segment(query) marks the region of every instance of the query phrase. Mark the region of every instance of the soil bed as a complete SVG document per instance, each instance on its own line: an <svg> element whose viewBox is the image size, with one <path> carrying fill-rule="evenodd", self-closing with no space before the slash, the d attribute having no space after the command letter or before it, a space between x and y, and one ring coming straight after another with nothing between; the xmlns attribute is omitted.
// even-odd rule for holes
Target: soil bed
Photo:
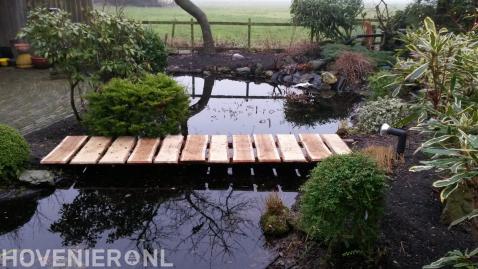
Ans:
<svg viewBox="0 0 478 269"><path fill-rule="evenodd" d="M284 54L274 53L267 53L237 52L245 58L233 60L232 55L236 52L232 51L222 53L219 53L212 55L184 54L172 55L168 57L168 71L173 74L184 74L201 73L205 70L209 70L212 71L218 67L227 67L232 69L259 64L261 64L265 70L275 69L278 58Z"/></svg>

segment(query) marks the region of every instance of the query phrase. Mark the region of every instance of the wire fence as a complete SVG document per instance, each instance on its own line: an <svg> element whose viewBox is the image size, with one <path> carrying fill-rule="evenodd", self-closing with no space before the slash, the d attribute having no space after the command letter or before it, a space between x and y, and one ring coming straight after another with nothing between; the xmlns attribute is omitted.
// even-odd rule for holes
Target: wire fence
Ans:
<svg viewBox="0 0 478 269"><path fill-rule="evenodd" d="M308 30L292 23L282 22L253 22L250 17L247 21L243 22L219 21L211 21L210 24L213 29L213 33L220 33L215 36L216 43L221 47L226 47L232 49L246 49L250 50L257 49L283 49L290 48L296 43L312 42L315 36ZM148 20L142 21L142 24L157 30L160 34L164 35L164 40L169 47L179 49L195 49L201 46L201 32L198 22L193 19L189 21L169 20ZM377 29L376 24L377 20L371 19L364 20L359 18L356 22L357 26L354 32L354 38L372 38L375 45L381 43L382 35ZM373 33L364 33L362 26L365 20L373 24Z"/></svg>

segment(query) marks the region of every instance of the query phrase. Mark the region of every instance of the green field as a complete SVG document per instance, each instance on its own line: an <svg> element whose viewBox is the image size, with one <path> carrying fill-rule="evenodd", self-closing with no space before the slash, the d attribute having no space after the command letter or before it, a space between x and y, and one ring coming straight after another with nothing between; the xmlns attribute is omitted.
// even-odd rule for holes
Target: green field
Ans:
<svg viewBox="0 0 478 269"><path fill-rule="evenodd" d="M226 7L216 5L208 6L202 6L203 11L207 14L210 21L243 22L248 22L249 17L253 22L286 23L291 21L289 9L287 5L265 5L260 3L255 6L251 4L245 5L229 5ZM253 26L251 35L252 47L269 49L274 48L288 48L293 45L303 43L308 41L310 35L308 30L301 27L266 26ZM128 6L121 9L127 17L140 21L146 20L151 21L157 20L168 21L176 20L179 21L189 21L192 17L180 8L176 7L168 8L146 7L134 7ZM241 47L243 48L247 46L247 26L227 26L213 25L212 28L214 37L218 45L230 47ZM172 25L152 25L153 29L159 33L162 37L168 36L168 44L176 46L186 46L190 45L191 33L190 25L176 25L175 34L175 38L171 42ZM201 32L199 26L196 25L194 29L194 39L196 45L201 42ZM109 6L97 6L96 9L102 9L108 12L118 12L117 8ZM367 14L373 14L372 9L368 8ZM357 33L361 32L359 25Z"/></svg>
<svg viewBox="0 0 478 269"><path fill-rule="evenodd" d="M221 7L206 7L202 9L207 14L210 21L247 22L250 17L253 22L269 22L273 23L282 22L290 22L290 16L289 9L285 7L277 7L260 6L258 7L233 7L233 9ZM296 43L308 40L309 31L300 27L273 27L253 26L251 35L252 47L269 48L285 48L289 46L291 42ZM180 8L161 8L125 7L123 10L126 16L139 21L148 20L168 20L189 21L192 17ZM220 26L216 25L212 26L213 34L217 43L221 45L243 47L247 46L247 26ZM177 25L175 32L175 45L186 45L190 43L190 25ZM167 33L170 42L172 25L153 25L154 29L164 37ZM201 42L201 34L199 26L195 26L194 32L195 36L195 42ZM113 7L96 7L99 9L104 9L109 12L114 12L117 10Z"/></svg>

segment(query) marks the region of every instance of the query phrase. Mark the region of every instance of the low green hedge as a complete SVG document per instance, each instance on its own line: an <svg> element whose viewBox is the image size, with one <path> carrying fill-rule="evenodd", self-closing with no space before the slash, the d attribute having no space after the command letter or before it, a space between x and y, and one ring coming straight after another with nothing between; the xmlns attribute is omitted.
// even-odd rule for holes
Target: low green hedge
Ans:
<svg viewBox="0 0 478 269"><path fill-rule="evenodd" d="M25 169L28 163L30 152L29 145L19 132L13 128L5 125L0 124L0 185L8 185L17 180L22 171Z"/></svg>
<svg viewBox="0 0 478 269"><path fill-rule="evenodd" d="M184 87L180 86L176 81L164 74L148 75L138 81L134 82L124 79L113 79L102 88L99 92L92 93L87 96L88 104L88 109L85 116L84 122L92 135L117 136L131 135L132 136L154 137L163 136L173 133L178 133L182 124L187 120L189 108L189 99Z"/></svg>

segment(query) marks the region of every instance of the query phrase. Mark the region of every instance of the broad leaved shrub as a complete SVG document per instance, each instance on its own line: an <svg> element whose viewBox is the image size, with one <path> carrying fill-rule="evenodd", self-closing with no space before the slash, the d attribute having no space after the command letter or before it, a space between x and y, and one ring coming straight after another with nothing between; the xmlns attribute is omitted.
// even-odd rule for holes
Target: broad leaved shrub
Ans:
<svg viewBox="0 0 478 269"><path fill-rule="evenodd" d="M368 77L368 82L370 93L370 100L376 100L380 97L392 96L393 86L395 86L395 76L388 71L380 71Z"/></svg>

